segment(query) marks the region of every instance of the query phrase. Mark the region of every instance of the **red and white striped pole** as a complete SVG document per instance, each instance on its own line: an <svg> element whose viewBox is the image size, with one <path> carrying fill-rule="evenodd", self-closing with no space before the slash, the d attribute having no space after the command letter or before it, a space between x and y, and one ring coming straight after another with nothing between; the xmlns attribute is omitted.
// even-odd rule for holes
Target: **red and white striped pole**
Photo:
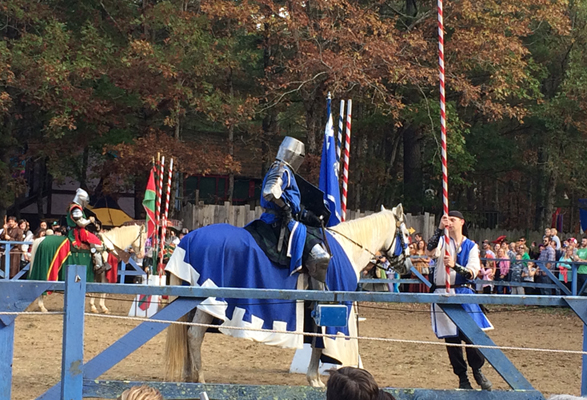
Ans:
<svg viewBox="0 0 587 400"><path fill-rule="evenodd" d="M448 216L449 211L448 194L448 180L447 157L447 142L446 121L445 78L444 51L444 37L443 14L443 0L438 0L438 24L439 46L439 63L440 97L441 134L441 144L442 148L441 152L443 188L443 214ZM450 257L449 249L450 241L447 227L444 232L445 242L445 255ZM450 288L450 268L446 264L446 291L449 292Z"/></svg>
<svg viewBox="0 0 587 400"><path fill-rule="evenodd" d="M164 238L161 238L159 232L159 228L163 225L162 222L161 206L162 198L162 192L164 173L165 158L163 155L161 158L159 175L158 188L158 193L156 205L157 221L157 234L159 245L164 242ZM155 261L155 265L159 266L159 258L163 256L158 251L157 255L157 259Z"/></svg>
<svg viewBox="0 0 587 400"><path fill-rule="evenodd" d="M162 221L162 229L160 249L161 253L159 268L158 269L161 275L163 271L163 261L165 241L167 224L168 213L169 209L170 197L171 186L173 166L173 159L171 158L170 160L168 177L166 195L165 209Z"/></svg>
<svg viewBox="0 0 587 400"><path fill-rule="evenodd" d="M342 213L342 221L346 220L347 199L348 189L348 175L349 165L350 149L351 131L352 109L352 101L350 98L347 103L346 124L346 132L344 153L343 172L342 197L341 205Z"/></svg>
<svg viewBox="0 0 587 400"><path fill-rule="evenodd" d="M341 151L343 144L342 140L343 136L344 122L344 115L345 101L341 99L340 104L338 130L337 156L338 165L337 174L337 179L340 179L340 173L342 161L341 158Z"/></svg>

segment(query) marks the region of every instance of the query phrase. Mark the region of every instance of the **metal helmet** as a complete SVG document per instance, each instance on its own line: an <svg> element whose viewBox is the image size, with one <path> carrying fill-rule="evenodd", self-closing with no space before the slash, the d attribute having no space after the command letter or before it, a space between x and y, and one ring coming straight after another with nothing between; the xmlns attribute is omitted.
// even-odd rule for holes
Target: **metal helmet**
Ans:
<svg viewBox="0 0 587 400"><path fill-rule="evenodd" d="M73 200L73 202L79 205L83 208L86 208L89 203L89 197L88 193L84 190L80 188L78 188L76 192L76 194Z"/></svg>
<svg viewBox="0 0 587 400"><path fill-rule="evenodd" d="M287 136L289 137L285 137L281 144L277 153L276 159L283 162L287 164L296 172L303 162L305 155L305 148L304 143L294 138Z"/></svg>

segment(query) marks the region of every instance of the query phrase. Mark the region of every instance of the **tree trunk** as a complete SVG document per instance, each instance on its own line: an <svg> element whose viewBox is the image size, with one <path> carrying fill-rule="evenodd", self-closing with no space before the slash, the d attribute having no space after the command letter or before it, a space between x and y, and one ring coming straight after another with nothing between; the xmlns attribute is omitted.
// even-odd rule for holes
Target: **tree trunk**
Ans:
<svg viewBox="0 0 587 400"><path fill-rule="evenodd" d="M43 200L44 196L44 191L46 184L47 179L46 164L46 159L42 159L36 166L36 182L37 186L36 191L37 195L36 202L38 212L37 213L39 220L42 220L44 217L44 204Z"/></svg>
<svg viewBox="0 0 587 400"><path fill-rule="evenodd" d="M534 230L538 230L540 231L544 229L544 225L546 208L545 202L546 198L547 188L546 162L547 162L546 152L543 146L541 146L538 151L537 158L538 165L540 166L537 178L536 187L536 206L534 222Z"/></svg>
<svg viewBox="0 0 587 400"><path fill-rule="evenodd" d="M416 16L418 12L416 0L406 0L406 7L405 11L406 15L413 17L415 17Z"/></svg>
<svg viewBox="0 0 587 400"><path fill-rule="evenodd" d="M307 148L306 152L309 154L317 154L317 128L319 125L319 119L317 111L315 108L316 101L312 100L308 106L306 112L306 142Z"/></svg>
<svg viewBox="0 0 587 400"><path fill-rule="evenodd" d="M548 179L548 184L546 192L545 205L545 214L543 223L543 227L556 227L556 221L554 226L552 226L552 216L554 212L555 208L556 191L557 179L556 172L550 171Z"/></svg>
<svg viewBox="0 0 587 400"><path fill-rule="evenodd" d="M230 116L230 122L228 132L228 148L229 156L234 160L234 121L236 116ZM228 199L228 201L231 205L233 201L234 187L234 173L232 168L229 173ZM233 72L231 67L229 74L229 88L230 94L231 104L234 104Z"/></svg>
<svg viewBox="0 0 587 400"><path fill-rule="evenodd" d="M417 213L421 211L418 205L423 193L422 156L420 142L422 138L422 134L420 130L414 128L409 125L403 130L404 160L404 199L406 212Z"/></svg>
<svg viewBox="0 0 587 400"><path fill-rule="evenodd" d="M146 217L142 203L144 196L145 190L147 183L147 176L137 175L134 180L134 219L141 220L147 219Z"/></svg>
<svg viewBox="0 0 587 400"><path fill-rule="evenodd" d="M87 174L89 159L89 146L85 146L83 151L82 158L82 162L81 169L79 172L79 177L80 187L85 190L87 191L88 190L87 181Z"/></svg>

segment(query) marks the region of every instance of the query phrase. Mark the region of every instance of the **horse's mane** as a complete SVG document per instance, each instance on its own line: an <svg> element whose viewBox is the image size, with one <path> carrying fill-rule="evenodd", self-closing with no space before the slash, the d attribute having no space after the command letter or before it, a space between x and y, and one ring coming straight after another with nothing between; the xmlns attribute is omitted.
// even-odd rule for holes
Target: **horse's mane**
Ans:
<svg viewBox="0 0 587 400"><path fill-rule="evenodd" d="M137 239L141 225L131 225L129 226L125 226L114 228L108 231L101 234L107 238L119 247L124 248L128 246Z"/></svg>
<svg viewBox="0 0 587 400"><path fill-rule="evenodd" d="M331 230L349 238L363 245L367 246L369 241L373 236L373 231L382 233L389 229L390 224L395 218L391 210L384 210L355 220L343 222L333 227Z"/></svg>

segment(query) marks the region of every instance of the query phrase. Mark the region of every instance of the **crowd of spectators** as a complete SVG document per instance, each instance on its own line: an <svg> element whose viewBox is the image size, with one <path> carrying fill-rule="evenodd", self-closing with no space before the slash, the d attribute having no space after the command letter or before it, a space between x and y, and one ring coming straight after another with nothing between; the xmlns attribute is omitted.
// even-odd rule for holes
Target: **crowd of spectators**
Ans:
<svg viewBox="0 0 587 400"><path fill-rule="evenodd" d="M545 271L546 268L563 284L572 291L573 265L577 267L577 290L581 289L587 279L587 237L578 242L576 238L572 237L561 240L556 229L549 228L545 230L542 242L527 243L524 236L515 241L508 241L504 235L493 241L485 240L479 244L481 263L481 269L476 280L476 289L477 293L494 294L519 294L560 295L562 290L542 287L537 288L526 285L516 285L526 283L552 284L552 281ZM426 280L431 281L431 275L434 269L435 261L425 255L426 242L420 233L415 233L412 238L410 246L413 264L415 268ZM429 292L428 286L422 282L399 285L399 291L406 292ZM405 279L419 279L416 275L412 273L401 277Z"/></svg>
<svg viewBox="0 0 587 400"><path fill-rule="evenodd" d="M25 219L17 220L16 216L8 216L0 230L0 241L31 242L35 239L46 236L55 235L59 236L67 234L66 227L60 225L58 221L41 221L39 225L33 232L29 222ZM20 270L29 263L31 247L29 244L15 244L10 247L10 264L9 277L12 278L19 273ZM4 267L5 259L5 246L0 246L0 252L1 256L0 263L0 268Z"/></svg>

